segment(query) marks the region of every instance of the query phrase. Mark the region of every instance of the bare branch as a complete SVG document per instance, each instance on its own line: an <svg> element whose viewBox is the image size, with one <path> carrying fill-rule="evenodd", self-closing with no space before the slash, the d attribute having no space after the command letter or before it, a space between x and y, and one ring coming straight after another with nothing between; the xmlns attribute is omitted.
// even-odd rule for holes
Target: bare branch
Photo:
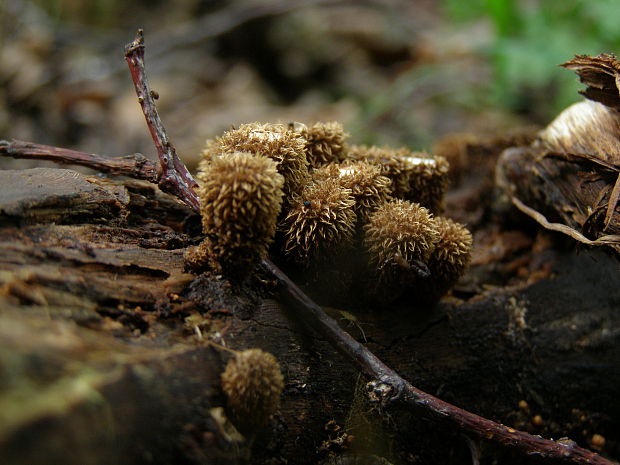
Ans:
<svg viewBox="0 0 620 465"><path fill-rule="evenodd" d="M77 151L69 149L50 146L17 140L6 141L0 139L0 155L4 155L19 159L25 159L48 160L61 164L78 165L88 167L103 172L115 175L123 175L156 183L158 179L157 166L141 154L137 153L121 157L109 157Z"/></svg>
<svg viewBox="0 0 620 465"><path fill-rule="evenodd" d="M161 171L158 182L159 187L164 191L176 196L197 211L199 210L199 202L195 190L198 185L177 155L174 147L170 142L160 118L154 101L158 96L149 86L145 72L143 31L139 29L134 40L125 47L125 58L129 66L131 75L139 101L158 154Z"/></svg>

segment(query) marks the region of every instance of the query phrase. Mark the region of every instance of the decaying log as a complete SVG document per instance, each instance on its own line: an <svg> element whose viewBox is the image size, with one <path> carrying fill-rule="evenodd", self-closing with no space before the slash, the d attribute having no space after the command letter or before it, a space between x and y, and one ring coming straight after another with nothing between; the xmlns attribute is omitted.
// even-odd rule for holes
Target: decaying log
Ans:
<svg viewBox="0 0 620 465"><path fill-rule="evenodd" d="M229 355L205 344L207 337L236 348L259 347L278 356L287 380L282 407L270 427L258 433L251 446L252 463L269 463L275 457L297 463L316 463L330 454L382 455L393 463L406 463L416 456L419 463L462 463L470 454L465 440L418 417L400 413L387 423L365 401L364 383L326 342L297 322L294 311L258 294L256 283L232 284L216 276L192 276L183 272L182 249L190 242L180 222L155 215L162 223L143 223L143 219L161 208L156 198L167 196L142 185L141 196L129 196L125 218L94 217L85 209L84 220L44 222L32 223L25 209L0 229L2 335L0 348L3 385L0 394L2 408L0 455L5 463L107 463L122 458L123 463L170 463L171 457L182 463L220 463L243 462L251 447L222 423L219 375ZM569 436L587 446L596 432L607 438L606 452L616 454L619 413L615 401L620 383L618 340L620 322L615 307L620 290L614 262L603 255L577 257L552 250L549 260L558 276L532 284L490 291L467 303L444 303L435 309L400 309L356 315L356 322L337 310L331 312L361 341L418 387L489 418L551 437ZM61 205L66 200L56 194L53 184L37 192L36 204ZM482 448L482 459L502 457L501 450ZM10 172L16 183L32 174L29 170ZM133 190L130 184L108 181L119 189ZM142 216L134 216L132 198L138 201ZM100 194L92 190L83 194L86 202ZM529 412L518 409L521 399L529 403ZM67 170L46 169L52 178ZM533 423L534 416L541 415L544 424ZM332 419L341 431L326 426ZM181 204L176 209L190 213Z"/></svg>
<svg viewBox="0 0 620 465"><path fill-rule="evenodd" d="M216 406L221 403L218 378L212 375L219 369L220 359L212 349L193 345L168 347L123 342L107 331L93 331L75 325L65 318L51 319L33 315L5 314L0 317L0 358L3 371L3 388L0 397L0 455L4 464L163 463L179 463L178 457L193 455L196 440L204 441L210 453L209 463L227 463L247 454L247 446L239 435L229 433L223 416ZM188 419L195 419L196 425L188 424Z"/></svg>
<svg viewBox="0 0 620 465"><path fill-rule="evenodd" d="M128 191L121 187L108 184L103 180L92 177L87 178L69 170L48 170L41 167L21 172L12 170L0 171L0 183L6 188L0 202L0 216L5 222L14 219L35 223L42 221L56 221L71 222L71 218L118 218L129 201ZM39 195L43 192L44 196Z"/></svg>

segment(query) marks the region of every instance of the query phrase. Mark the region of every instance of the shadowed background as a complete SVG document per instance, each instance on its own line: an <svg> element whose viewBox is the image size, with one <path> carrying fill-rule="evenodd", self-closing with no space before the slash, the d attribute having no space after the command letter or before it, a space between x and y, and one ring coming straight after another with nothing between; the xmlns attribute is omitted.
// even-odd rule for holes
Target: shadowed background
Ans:
<svg viewBox="0 0 620 465"><path fill-rule="evenodd" d="M123 58L123 45L131 40L138 26L145 29L147 70L153 86L160 94L159 110L179 153L193 167L204 141L239 123L255 121L292 121L341 120L356 142L403 145L428 151L443 134L459 131L493 133L516 127L545 124L562 108L579 98L574 75L555 66L577 53L612 52L620 47L619 11L611 0L588 2L584 0L520 1L511 0L373 1L304 0L295 2L276 0L220 1L216 0L140 1L2 0L1 4L0 135L99 153L122 154L138 151L150 156L154 153Z"/></svg>

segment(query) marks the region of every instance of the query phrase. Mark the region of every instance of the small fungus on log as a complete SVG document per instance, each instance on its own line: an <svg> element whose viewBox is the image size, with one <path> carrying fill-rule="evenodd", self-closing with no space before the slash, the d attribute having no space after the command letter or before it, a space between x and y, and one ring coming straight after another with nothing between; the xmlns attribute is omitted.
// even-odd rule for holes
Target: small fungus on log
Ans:
<svg viewBox="0 0 620 465"><path fill-rule="evenodd" d="M274 238L277 218L282 204L282 194L283 178L277 171L277 164L271 158L244 152L233 152L214 157L208 165L203 165L199 178L201 182L198 192L205 240L187 256L192 267L200 267L206 260L216 271L236 275L242 275L251 271L259 259L266 256L268 247Z"/></svg>
<svg viewBox="0 0 620 465"><path fill-rule="evenodd" d="M279 364L274 356L259 349L249 349L238 353L230 359L221 377L221 383L234 423L243 431L251 431L255 428L265 425L278 408L282 391L284 387L284 381Z"/></svg>

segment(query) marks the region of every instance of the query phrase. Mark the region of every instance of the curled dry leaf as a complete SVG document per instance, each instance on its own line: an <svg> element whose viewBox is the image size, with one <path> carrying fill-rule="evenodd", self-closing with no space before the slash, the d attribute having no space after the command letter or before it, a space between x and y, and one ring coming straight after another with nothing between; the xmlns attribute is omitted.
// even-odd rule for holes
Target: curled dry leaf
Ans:
<svg viewBox="0 0 620 465"><path fill-rule="evenodd" d="M499 159L496 173L498 185L505 190L513 204L520 210L548 229L561 232L586 245L606 245L620 253L620 216L617 208L620 194L620 113L620 61L612 55L603 54L595 57L580 55L561 65L576 72L587 87L582 93L588 100L573 105L565 110L541 132L536 140L527 147L513 148L506 150Z"/></svg>

